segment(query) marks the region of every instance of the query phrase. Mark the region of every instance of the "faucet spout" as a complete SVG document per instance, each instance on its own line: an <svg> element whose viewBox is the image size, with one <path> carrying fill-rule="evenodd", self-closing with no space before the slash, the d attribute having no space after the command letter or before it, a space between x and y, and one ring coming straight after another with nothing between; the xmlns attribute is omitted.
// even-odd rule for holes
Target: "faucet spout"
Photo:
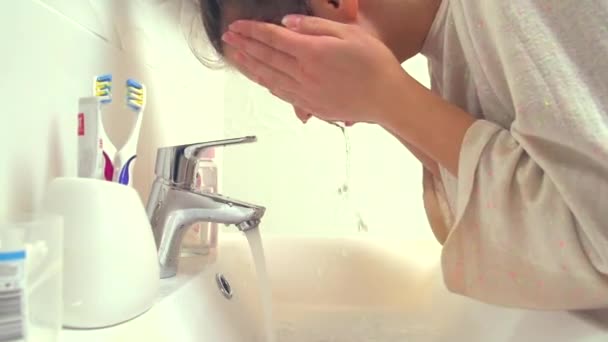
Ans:
<svg viewBox="0 0 608 342"><path fill-rule="evenodd" d="M192 225L199 222L210 222L228 225L235 225L239 230L244 231L257 228L265 212L265 208L260 206L250 204L223 196L215 194L198 192L177 188L166 183L157 188L160 196L155 205L149 212L154 236L158 251L159 263L161 271L161 278L167 278L175 276L177 272L179 253L182 241L187 230Z"/></svg>

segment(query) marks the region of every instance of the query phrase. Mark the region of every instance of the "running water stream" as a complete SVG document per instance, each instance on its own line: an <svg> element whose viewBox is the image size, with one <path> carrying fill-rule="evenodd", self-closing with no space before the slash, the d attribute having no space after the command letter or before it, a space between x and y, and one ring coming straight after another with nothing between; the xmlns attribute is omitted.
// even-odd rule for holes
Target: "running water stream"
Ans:
<svg viewBox="0 0 608 342"><path fill-rule="evenodd" d="M261 303L264 315L264 322L267 342L276 342L276 333L274 326L272 304L272 293L261 236L259 229L254 229L244 232L248 241L256 270L261 297ZM363 220L359 211L354 205L350 196L351 160L351 144L346 127L336 123L330 123L340 129L344 137L346 162L344 183L339 187L338 192L343 198L349 208L357 218L358 231L367 231L367 225Z"/></svg>
<svg viewBox="0 0 608 342"><path fill-rule="evenodd" d="M266 265L266 260L259 228L246 231L245 234L249 244L252 256L256 270L261 297L261 303L263 311L266 336L266 342L274 342L276 341L272 310L272 295L271 286Z"/></svg>

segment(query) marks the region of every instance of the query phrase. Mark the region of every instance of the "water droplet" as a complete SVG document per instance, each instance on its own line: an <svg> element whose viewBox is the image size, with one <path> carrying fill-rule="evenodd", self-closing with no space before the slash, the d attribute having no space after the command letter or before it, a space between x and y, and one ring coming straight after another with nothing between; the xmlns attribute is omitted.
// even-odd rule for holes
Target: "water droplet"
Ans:
<svg viewBox="0 0 608 342"><path fill-rule="evenodd" d="M368 227L366 223L360 218L359 217L358 227L358 231L361 232L368 232Z"/></svg>

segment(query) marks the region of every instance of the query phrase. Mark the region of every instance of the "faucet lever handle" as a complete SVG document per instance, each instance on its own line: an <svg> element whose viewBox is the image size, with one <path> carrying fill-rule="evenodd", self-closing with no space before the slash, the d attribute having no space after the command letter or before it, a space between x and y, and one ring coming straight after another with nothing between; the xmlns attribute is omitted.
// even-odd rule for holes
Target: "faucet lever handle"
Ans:
<svg viewBox="0 0 608 342"><path fill-rule="evenodd" d="M207 148L257 142L257 136L247 136L245 137L220 140L191 144L160 148L157 150L157 154L155 172L156 176L177 185L188 186L192 183L198 158L199 152Z"/></svg>
<svg viewBox="0 0 608 342"><path fill-rule="evenodd" d="M199 152L205 149L213 147L217 147L240 144L251 143L258 141L256 136L244 136L246 137L218 140L214 141L204 142L186 145L184 151L184 156L188 159L197 159Z"/></svg>

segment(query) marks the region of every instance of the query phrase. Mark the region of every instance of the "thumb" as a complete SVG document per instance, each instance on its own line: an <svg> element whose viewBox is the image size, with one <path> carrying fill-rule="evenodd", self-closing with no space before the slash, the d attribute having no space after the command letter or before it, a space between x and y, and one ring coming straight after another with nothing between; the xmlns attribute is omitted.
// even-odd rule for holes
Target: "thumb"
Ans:
<svg viewBox="0 0 608 342"><path fill-rule="evenodd" d="M285 27L293 31L303 34L325 36L331 36L339 38L345 38L345 29L347 25L333 21L317 17L298 15L288 15L283 18L282 23Z"/></svg>

